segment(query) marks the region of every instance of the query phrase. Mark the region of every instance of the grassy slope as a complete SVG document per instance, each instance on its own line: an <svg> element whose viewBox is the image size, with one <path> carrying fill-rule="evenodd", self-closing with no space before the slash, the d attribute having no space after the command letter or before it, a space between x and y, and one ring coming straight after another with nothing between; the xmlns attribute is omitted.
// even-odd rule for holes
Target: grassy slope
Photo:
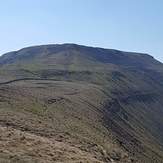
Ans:
<svg viewBox="0 0 163 163"><path fill-rule="evenodd" d="M90 84L85 84L70 82L54 81L46 81L38 80L36 81L22 81L3 86L1 86L0 95L1 93L0 118L0 122L2 126L9 126L28 133L28 132L43 136L49 138L54 138L72 146L74 146L82 151L92 155L92 159L96 159L103 162L111 160L113 156L109 155L118 153L121 160L127 162L128 158L127 153L116 144L114 144L114 140L108 131L106 127L103 126L103 116L102 112L103 110L102 106L103 100L106 98L100 87ZM30 157L28 153L26 153L29 158L33 159L35 158ZM78 160L74 158L74 162ZM63 150L62 152L64 155L65 153ZM22 159L20 155L20 159ZM66 162L66 158L64 161ZM83 159L81 159L84 163Z"/></svg>
<svg viewBox="0 0 163 163"><path fill-rule="evenodd" d="M55 135L56 137L61 134L64 138L64 141L70 141L74 140L76 144L82 144L80 148L94 154L100 160L106 162L112 159L122 162L127 162L133 157L140 162L162 162L163 158L163 122L162 117L163 113L162 108L163 104L162 100L163 70L163 66L151 57L144 54L131 54L117 51L86 47L68 44L66 45L44 46L24 49L16 53L14 51L14 58L11 53L6 55L0 59L1 65L0 73L1 75L1 81L27 77L53 79L60 80L59 82L45 81L22 81L9 84L5 86L1 85L0 93L2 97L0 108L1 116L1 122L3 125L7 123L12 126L32 132L36 134L43 134L44 136ZM131 156L129 159L126 152ZM12 96L16 94L15 98Z"/></svg>

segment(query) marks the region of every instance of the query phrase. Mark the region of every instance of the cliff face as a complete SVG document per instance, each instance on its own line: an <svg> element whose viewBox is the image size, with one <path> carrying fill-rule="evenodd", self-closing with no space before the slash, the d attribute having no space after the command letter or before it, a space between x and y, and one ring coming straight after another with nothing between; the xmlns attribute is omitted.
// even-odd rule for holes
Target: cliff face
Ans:
<svg viewBox="0 0 163 163"><path fill-rule="evenodd" d="M25 48L24 49L6 54L0 57L0 127L8 134L7 139L0 141L2 144L13 140L19 144L14 150L14 157L10 151L11 146L5 144L1 154L4 160L12 160L32 162L38 161L39 162L47 160L50 162L58 161L63 162L81 161L96 162L143 162L151 163L156 162L163 162L163 100L163 64L146 54L132 53L115 50L89 47L72 44L65 44L61 45L48 45ZM54 145L47 149L51 154L46 153L44 156L42 149L44 145L49 143ZM42 146L33 145L29 147L30 137L32 137L32 143L36 142L35 138L40 140ZM58 148L53 144L61 142L62 147L57 154ZM29 150L33 146L36 151L31 155ZM40 156L34 153L40 148ZM21 145L22 141L23 138L27 144ZM24 133L24 137L18 136L17 133L21 134ZM10 132L14 132L14 137L10 136ZM0 137L5 137L1 133ZM67 150L63 150L66 146ZM10 127L7 130L6 126ZM81 154L77 155L78 151Z"/></svg>

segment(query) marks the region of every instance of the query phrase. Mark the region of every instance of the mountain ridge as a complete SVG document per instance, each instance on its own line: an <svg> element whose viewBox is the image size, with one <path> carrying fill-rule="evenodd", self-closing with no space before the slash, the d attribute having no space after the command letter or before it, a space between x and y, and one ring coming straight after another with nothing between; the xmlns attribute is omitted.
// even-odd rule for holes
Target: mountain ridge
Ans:
<svg viewBox="0 0 163 163"><path fill-rule="evenodd" d="M114 49L110 49L102 47L104 48L102 48L97 46L93 46L81 45L73 43L65 43L61 44L54 44L38 45L28 46L24 48L17 50L5 53L0 56L6 55L12 53L17 53L17 52L31 48L44 48L60 46L73 47L92 48L102 50L108 50L120 52L133 54L137 55L136 54L144 55L149 57L154 58L152 55L146 53L136 52L125 51Z"/></svg>

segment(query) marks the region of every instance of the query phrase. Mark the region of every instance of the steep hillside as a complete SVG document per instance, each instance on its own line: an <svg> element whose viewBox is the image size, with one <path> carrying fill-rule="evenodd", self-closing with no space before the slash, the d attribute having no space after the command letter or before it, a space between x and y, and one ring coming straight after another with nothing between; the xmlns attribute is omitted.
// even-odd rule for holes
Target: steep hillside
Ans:
<svg viewBox="0 0 163 163"><path fill-rule="evenodd" d="M82 46L74 44L65 44L61 45L48 45L25 48L18 51L8 53L0 57L0 130L2 130L0 137L1 150L0 157L1 161L34 162L74 162L122 162L159 163L163 162L163 68L163 64L159 62L147 54L123 52L117 50L97 48Z"/></svg>

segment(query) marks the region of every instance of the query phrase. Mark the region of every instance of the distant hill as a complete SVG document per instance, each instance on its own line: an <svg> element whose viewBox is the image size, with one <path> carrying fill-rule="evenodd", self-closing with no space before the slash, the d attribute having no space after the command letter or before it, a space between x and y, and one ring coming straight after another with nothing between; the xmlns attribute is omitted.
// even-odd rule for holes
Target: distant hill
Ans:
<svg viewBox="0 0 163 163"><path fill-rule="evenodd" d="M94 47L83 46L74 44L59 44L57 45L46 45L30 47L5 54L0 57L0 131L0 143L2 146L0 154L0 161L11 162L49 162L84 162L125 163L129 162L150 163L159 163L163 162L163 80L163 64L156 60L151 56L147 54L129 52L125 52L117 50Z"/></svg>

